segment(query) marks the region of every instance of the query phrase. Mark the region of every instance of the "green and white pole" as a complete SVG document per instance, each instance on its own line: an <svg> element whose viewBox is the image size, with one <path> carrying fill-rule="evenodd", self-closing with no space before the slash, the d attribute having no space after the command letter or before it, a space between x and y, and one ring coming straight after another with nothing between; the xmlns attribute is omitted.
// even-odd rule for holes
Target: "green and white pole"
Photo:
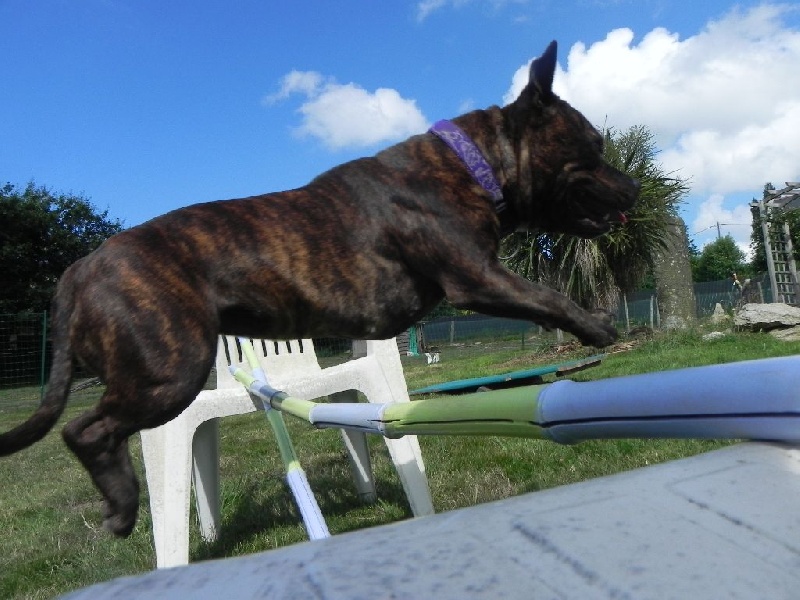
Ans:
<svg viewBox="0 0 800 600"><path fill-rule="evenodd" d="M330 537L328 528L305 473L298 460L281 412L273 409L270 403L269 390L277 392L266 383L266 376L259 364L250 340L239 338L244 355L252 371L251 375L242 369L231 366L232 375L239 381L253 394L261 399L269 423L275 436L286 472L286 479L302 517L309 539L314 540Z"/></svg>

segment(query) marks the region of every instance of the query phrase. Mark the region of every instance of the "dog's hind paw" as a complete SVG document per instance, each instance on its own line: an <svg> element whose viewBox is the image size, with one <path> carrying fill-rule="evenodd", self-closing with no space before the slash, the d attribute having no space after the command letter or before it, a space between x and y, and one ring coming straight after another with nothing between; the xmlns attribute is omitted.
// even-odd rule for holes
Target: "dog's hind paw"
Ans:
<svg viewBox="0 0 800 600"><path fill-rule="evenodd" d="M104 512L103 528L116 536L124 538L129 537L133 530L136 523L136 510L131 514L124 514L121 512L115 512L106 505Z"/></svg>

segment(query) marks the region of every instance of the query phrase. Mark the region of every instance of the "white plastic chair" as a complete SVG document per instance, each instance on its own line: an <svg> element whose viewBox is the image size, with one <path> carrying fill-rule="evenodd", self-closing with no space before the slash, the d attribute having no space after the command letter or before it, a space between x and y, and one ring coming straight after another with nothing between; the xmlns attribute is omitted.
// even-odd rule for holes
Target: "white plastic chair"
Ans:
<svg viewBox="0 0 800 600"><path fill-rule="evenodd" d="M253 402L248 392L230 374L228 366L246 364L234 337L221 337L216 358L217 389L202 391L188 408L176 418L161 427L140 432L150 500L157 568L188 564L190 490L194 482L198 518L202 537L209 542L217 538L220 520L219 495L219 418L261 410L261 405ZM254 340L256 353L272 385L292 396L309 400L330 395L335 399L352 401L349 390L359 390L371 403L410 401L395 340L366 341L366 355L324 370L318 364L312 340L287 341ZM419 444L414 435L385 440L414 515L423 516L434 512ZM359 495L366 500L375 500L375 488L365 435L359 432L342 430L350 458Z"/></svg>

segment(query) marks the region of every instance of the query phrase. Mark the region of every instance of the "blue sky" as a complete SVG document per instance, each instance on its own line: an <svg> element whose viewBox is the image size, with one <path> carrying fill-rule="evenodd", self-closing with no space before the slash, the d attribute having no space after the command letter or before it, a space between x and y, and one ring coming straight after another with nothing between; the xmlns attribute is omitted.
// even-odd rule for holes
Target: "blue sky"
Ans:
<svg viewBox="0 0 800 600"><path fill-rule="evenodd" d="M297 2L184 0L0 0L0 53L3 92L0 96L0 179L21 186L32 180L57 192L79 193L129 226L194 202L243 196L296 187L338 163L375 152L424 129L430 122L511 99L527 63L555 38L560 46L556 91L600 126L647 125L656 135L665 167L691 179L692 192L681 212L698 246L715 237L717 220L745 246L749 236L747 204L769 180L778 185L800 179L800 16L797 5L715 0L542 0L308 1Z"/></svg>

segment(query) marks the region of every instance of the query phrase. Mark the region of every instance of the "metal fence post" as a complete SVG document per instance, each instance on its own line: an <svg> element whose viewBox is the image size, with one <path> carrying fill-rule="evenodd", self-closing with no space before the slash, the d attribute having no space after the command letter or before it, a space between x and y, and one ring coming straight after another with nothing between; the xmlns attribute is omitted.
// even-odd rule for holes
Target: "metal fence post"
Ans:
<svg viewBox="0 0 800 600"><path fill-rule="evenodd" d="M627 295L623 293L624 310L626 326L626 331L630 331L631 327L630 325L629 308L628 306Z"/></svg>
<svg viewBox="0 0 800 600"><path fill-rule="evenodd" d="M47 323L48 325L47 311L45 310L42 314L42 329L41 348L40 371L40 400L44 396L46 380L46 359L47 337Z"/></svg>

